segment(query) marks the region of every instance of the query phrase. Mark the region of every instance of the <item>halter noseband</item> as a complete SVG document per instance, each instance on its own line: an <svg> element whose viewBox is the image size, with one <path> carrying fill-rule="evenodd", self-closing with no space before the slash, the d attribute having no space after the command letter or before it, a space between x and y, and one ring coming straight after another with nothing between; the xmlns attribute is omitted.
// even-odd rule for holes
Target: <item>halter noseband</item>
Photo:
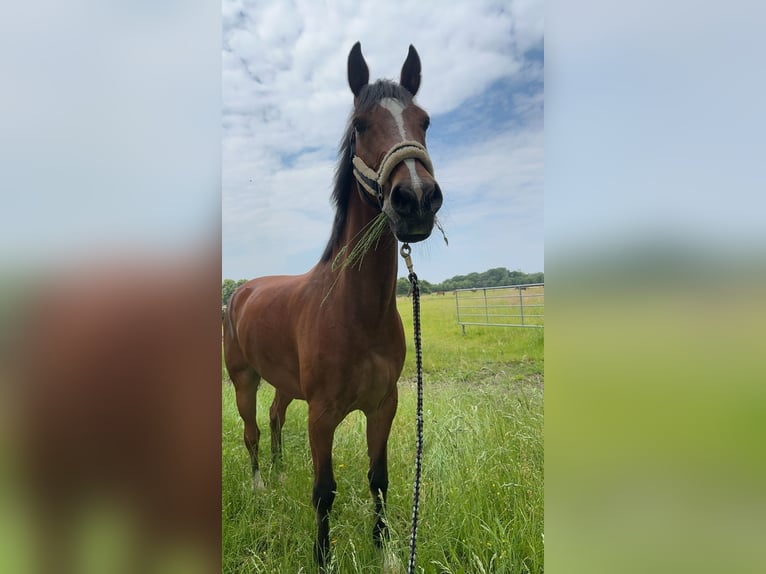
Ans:
<svg viewBox="0 0 766 574"><path fill-rule="evenodd" d="M377 201L376 208L383 209L383 188L394 169L397 165L407 159L417 159L421 162L430 175L434 175L433 165L425 147L417 141L407 140L397 143L385 154L377 171L370 168L360 157L355 154L355 131L351 134L350 151L353 167L353 173L361 188L365 193L361 194L364 199L373 204L371 198Z"/></svg>

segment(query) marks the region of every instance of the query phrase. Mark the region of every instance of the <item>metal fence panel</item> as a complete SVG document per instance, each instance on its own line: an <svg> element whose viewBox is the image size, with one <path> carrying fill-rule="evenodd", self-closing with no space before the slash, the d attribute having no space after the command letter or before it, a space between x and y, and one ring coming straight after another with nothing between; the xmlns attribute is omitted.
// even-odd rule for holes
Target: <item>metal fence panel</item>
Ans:
<svg viewBox="0 0 766 574"><path fill-rule="evenodd" d="M457 323L461 325L464 334L466 325L535 328L544 328L544 283L530 284L455 290L455 295Z"/></svg>

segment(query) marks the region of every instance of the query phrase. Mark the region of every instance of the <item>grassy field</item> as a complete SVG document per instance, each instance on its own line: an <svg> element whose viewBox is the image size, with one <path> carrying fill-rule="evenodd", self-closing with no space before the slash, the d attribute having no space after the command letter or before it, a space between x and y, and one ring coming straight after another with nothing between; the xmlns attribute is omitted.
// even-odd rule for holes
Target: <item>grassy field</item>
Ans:
<svg viewBox="0 0 766 574"><path fill-rule="evenodd" d="M544 330L469 326L464 336L455 321L454 296L423 296L422 305L424 373L424 447L417 563L419 572L543 573L543 362ZM311 504L312 473L306 422L307 404L298 400L289 407L284 431L284 475L272 471L269 453L268 410L274 391L265 383L259 393L258 418L261 429L261 466L266 489L255 494L251 491L248 458L242 439L242 425L236 410L232 386L223 384L223 572L228 573L314 572L312 546L315 533L314 513ZM377 551L371 540L373 509L366 479L367 464L364 415L355 411L336 430L333 461L339 490L331 516L332 572L406 572L411 512L415 441L415 375L411 301L403 297L398 301L408 340L408 356L400 383L400 400L389 443L390 482L387 513L392 536L386 552Z"/></svg>

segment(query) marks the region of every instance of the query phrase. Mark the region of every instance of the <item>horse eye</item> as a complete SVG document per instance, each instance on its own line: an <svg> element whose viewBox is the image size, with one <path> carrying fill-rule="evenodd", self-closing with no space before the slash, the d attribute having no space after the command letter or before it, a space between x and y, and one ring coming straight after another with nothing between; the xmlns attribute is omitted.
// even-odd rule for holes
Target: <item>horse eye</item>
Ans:
<svg viewBox="0 0 766 574"><path fill-rule="evenodd" d="M357 132L361 134L362 133L367 129L367 122L361 119L358 119L354 121L354 128Z"/></svg>

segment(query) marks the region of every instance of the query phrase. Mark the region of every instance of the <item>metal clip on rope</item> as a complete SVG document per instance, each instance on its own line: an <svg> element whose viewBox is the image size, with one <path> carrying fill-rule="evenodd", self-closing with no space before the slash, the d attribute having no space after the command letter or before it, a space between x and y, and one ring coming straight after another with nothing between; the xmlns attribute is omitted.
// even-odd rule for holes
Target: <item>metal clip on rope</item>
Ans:
<svg viewBox="0 0 766 574"><path fill-rule="evenodd" d="M401 256L404 258L406 265L410 274L414 274L413 265L410 256L411 252L411 248L408 243L404 243L401 248L400 251Z"/></svg>
<svg viewBox="0 0 766 574"><path fill-rule="evenodd" d="M421 462L423 446L423 399L422 376L422 353L420 319L420 307L418 279L414 271L410 256L411 248L408 243L404 243L401 248L400 253L404 259L408 269L412 295L413 309L413 321L416 356L417 384L417 437L413 501L412 526L410 541L410 552L408 570L408 574L414 574L415 570L417 529L419 509L419 499L421 476Z"/></svg>

